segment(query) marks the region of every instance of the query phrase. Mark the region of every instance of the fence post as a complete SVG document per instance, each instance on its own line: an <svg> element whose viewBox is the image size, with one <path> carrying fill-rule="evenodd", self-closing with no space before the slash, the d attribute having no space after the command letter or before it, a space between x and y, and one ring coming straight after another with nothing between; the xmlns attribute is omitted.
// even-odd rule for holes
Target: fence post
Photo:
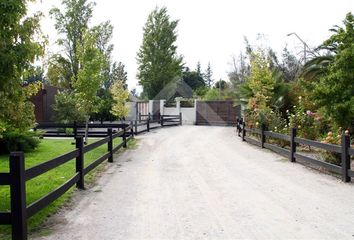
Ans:
<svg viewBox="0 0 354 240"><path fill-rule="evenodd" d="M77 136L77 123L78 122L74 121L73 131L74 135L75 140Z"/></svg>
<svg viewBox="0 0 354 240"><path fill-rule="evenodd" d="M126 132L126 129L124 126L123 133L123 147L126 148L127 148Z"/></svg>
<svg viewBox="0 0 354 240"><path fill-rule="evenodd" d="M342 176L342 181L345 182L350 182L351 180L351 179L348 175L348 171L350 168L350 158L348 150L350 146L350 137L347 135L343 133L342 136L341 148L342 148L341 154Z"/></svg>
<svg viewBox="0 0 354 240"><path fill-rule="evenodd" d="M130 133L133 138L134 138L134 131L133 126L134 128L134 123L135 122L131 121L131 128L130 132L132 133Z"/></svg>
<svg viewBox="0 0 354 240"><path fill-rule="evenodd" d="M137 120L135 120L135 135L139 134L138 133L138 127Z"/></svg>
<svg viewBox="0 0 354 240"><path fill-rule="evenodd" d="M289 158L290 162L295 162L296 160L295 156L296 150L296 144L295 140L297 132L297 129L295 128L291 128L290 139L290 154Z"/></svg>
<svg viewBox="0 0 354 240"><path fill-rule="evenodd" d="M76 148L78 149L79 153L78 157L76 157L76 173L79 173L79 179L77 183L76 182L76 187L83 190L84 188L84 174L83 170L84 166L84 158L83 147L84 143L83 138L82 136L77 136L76 139Z"/></svg>
<svg viewBox="0 0 354 240"><path fill-rule="evenodd" d="M179 115L180 125L182 125L182 113L180 111Z"/></svg>
<svg viewBox="0 0 354 240"><path fill-rule="evenodd" d="M246 127L246 123L244 122L242 122L242 141L245 141L246 132L245 125Z"/></svg>
<svg viewBox="0 0 354 240"><path fill-rule="evenodd" d="M141 121L141 113L139 111L138 118L140 124Z"/></svg>
<svg viewBox="0 0 354 240"><path fill-rule="evenodd" d="M151 131L150 130L150 116L149 114L147 121L147 132Z"/></svg>
<svg viewBox="0 0 354 240"><path fill-rule="evenodd" d="M112 128L109 128L107 129L109 138L108 145L108 151L110 154L109 159L108 157L108 162L112 163L113 161L113 139Z"/></svg>
<svg viewBox="0 0 354 240"><path fill-rule="evenodd" d="M261 127L261 148L264 148L264 145L266 141L266 137L265 134L266 128L265 124L262 124Z"/></svg>
<svg viewBox="0 0 354 240"><path fill-rule="evenodd" d="M12 152L10 155L10 169L11 183L10 187L11 197L11 212L12 234L12 240L27 240L27 221L26 198L26 191L25 168L25 161L23 152Z"/></svg>
<svg viewBox="0 0 354 240"><path fill-rule="evenodd" d="M242 130L243 118L241 118L239 119L238 128L238 136L241 137Z"/></svg>

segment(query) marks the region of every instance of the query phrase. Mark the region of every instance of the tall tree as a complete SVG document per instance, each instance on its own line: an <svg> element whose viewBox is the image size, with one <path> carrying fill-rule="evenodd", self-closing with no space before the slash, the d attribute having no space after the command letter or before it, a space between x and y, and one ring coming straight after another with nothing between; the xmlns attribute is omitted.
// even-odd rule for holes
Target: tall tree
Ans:
<svg viewBox="0 0 354 240"><path fill-rule="evenodd" d="M73 82L74 92L76 98L79 105L80 110L85 114L86 128L85 138L87 143L88 124L90 113L98 111L97 102L97 93L103 81L104 77L102 71L107 63L104 54L96 47L97 35L90 32L83 35L83 45L78 45L77 57L78 63L80 67L76 81Z"/></svg>
<svg viewBox="0 0 354 240"><path fill-rule="evenodd" d="M159 94L163 88L172 83L170 82L175 82L182 76L182 57L177 54L177 48L176 44L177 34L176 30L178 23L177 19L171 21L166 8L164 7L160 9L157 8L149 15L146 23L144 29L143 43L142 44L137 55L137 60L139 65L137 76L145 94L147 96L151 99L156 97L161 98L169 98L163 94Z"/></svg>
<svg viewBox="0 0 354 240"><path fill-rule="evenodd" d="M56 42L64 48L66 56L70 65L70 74L72 78L76 81L78 77L78 73L80 68L79 63L78 55L78 51L79 45L83 43L84 39L84 33L89 29L88 24L91 18L92 18L93 8L95 4L86 0L62 0L62 4L64 7L63 11L56 7L56 8L51 9L50 14L56 21L55 26L56 30L63 36ZM72 88L72 84L69 84L71 88Z"/></svg>
<svg viewBox="0 0 354 240"><path fill-rule="evenodd" d="M199 76L203 78L202 70L201 69L201 65L200 61L198 61L196 69L196 71L198 75Z"/></svg>
<svg viewBox="0 0 354 240"><path fill-rule="evenodd" d="M26 17L27 13L27 1L23 0L3 0L0 4L0 82L0 139L4 133L16 130L22 132L28 130L34 123L33 105L28 100L31 94L36 93L32 87L22 88L26 71L30 70L32 65L36 58L42 55L44 51L41 43L37 40L40 33L40 27L39 22L41 14L37 14L31 17Z"/></svg>
<svg viewBox="0 0 354 240"><path fill-rule="evenodd" d="M127 89L127 79L128 81L127 73L125 69L125 65L121 62L116 63L116 61L112 66L112 68L109 79L109 82L105 83L105 87L108 89L117 81L121 81L123 85L124 88Z"/></svg>
<svg viewBox="0 0 354 240"><path fill-rule="evenodd" d="M209 61L208 66L204 75L205 77L205 81L208 88L211 88L213 84L214 80L213 79L213 73L212 71L210 62Z"/></svg>

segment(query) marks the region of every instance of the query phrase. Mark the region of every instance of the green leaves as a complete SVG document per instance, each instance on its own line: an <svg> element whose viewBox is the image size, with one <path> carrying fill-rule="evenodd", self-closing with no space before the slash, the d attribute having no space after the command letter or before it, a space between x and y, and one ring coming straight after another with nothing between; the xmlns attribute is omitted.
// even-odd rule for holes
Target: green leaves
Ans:
<svg viewBox="0 0 354 240"><path fill-rule="evenodd" d="M26 1L22 0L2 0L0 4L0 82L0 133L17 129L21 131L26 131L33 126L34 122L33 104L29 103L29 96L27 90L22 87L23 79L26 75L27 70L30 70L32 64L35 59L43 54L43 49L41 44L34 40L36 35L40 32L39 24L40 14L35 15L31 17L26 17L27 12Z"/></svg>
<svg viewBox="0 0 354 240"><path fill-rule="evenodd" d="M144 35L142 44L137 55L137 60L139 65L137 77L139 78L140 82L144 89L144 93L151 99L156 97L161 91L161 90L171 82L181 77L182 71L182 56L177 55L175 42L177 38L176 28L178 24L178 21L171 21L166 8L157 9L157 7L149 16L144 28ZM163 98L169 97L162 94L158 97Z"/></svg>
<svg viewBox="0 0 354 240"><path fill-rule="evenodd" d="M122 81L117 81L111 86L110 91L111 92L113 99L113 104L111 112L113 115L119 118L122 118L128 115L128 113L129 109L126 106L126 100L127 102L129 96L129 92L124 88L124 85Z"/></svg>
<svg viewBox="0 0 354 240"><path fill-rule="evenodd" d="M313 98L317 104L319 106L324 108L326 113L330 118L331 116L337 125L347 128L354 128L354 67L354 16L350 13L348 13L344 22L344 27L336 27L336 30L330 38L324 42L322 48L330 49L334 53L336 54L326 68L326 74L320 77L319 83L316 86L314 91Z"/></svg>

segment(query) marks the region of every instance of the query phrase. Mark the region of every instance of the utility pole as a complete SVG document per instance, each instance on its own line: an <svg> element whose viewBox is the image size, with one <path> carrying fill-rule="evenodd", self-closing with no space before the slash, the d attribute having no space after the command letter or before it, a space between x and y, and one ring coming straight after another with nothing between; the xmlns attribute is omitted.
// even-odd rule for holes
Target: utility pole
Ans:
<svg viewBox="0 0 354 240"><path fill-rule="evenodd" d="M297 34L298 33L293 32L286 35L289 36L294 35L303 43L304 47L304 61L306 64L307 60L307 51L306 49L307 47L310 52L310 49L308 45L307 46L306 42L301 39Z"/></svg>

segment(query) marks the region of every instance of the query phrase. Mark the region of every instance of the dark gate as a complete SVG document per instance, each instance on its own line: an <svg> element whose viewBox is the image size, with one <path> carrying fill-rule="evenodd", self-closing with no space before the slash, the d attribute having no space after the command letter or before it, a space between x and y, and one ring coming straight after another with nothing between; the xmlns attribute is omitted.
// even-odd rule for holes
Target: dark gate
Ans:
<svg viewBox="0 0 354 240"><path fill-rule="evenodd" d="M241 116L241 106L234 106L234 101L197 101L197 109L196 124L199 125L236 125L236 118Z"/></svg>
<svg viewBox="0 0 354 240"><path fill-rule="evenodd" d="M160 100L154 100L152 106L153 109L152 110L153 116L152 117L153 121L159 121L160 119L161 112L160 111Z"/></svg>

